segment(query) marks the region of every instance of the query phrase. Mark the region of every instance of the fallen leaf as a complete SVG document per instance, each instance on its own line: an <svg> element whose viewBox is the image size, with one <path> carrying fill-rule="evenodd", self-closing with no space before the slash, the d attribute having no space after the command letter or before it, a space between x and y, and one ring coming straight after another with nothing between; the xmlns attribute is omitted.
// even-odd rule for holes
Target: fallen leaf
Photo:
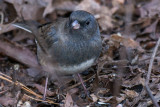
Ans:
<svg viewBox="0 0 160 107"><path fill-rule="evenodd" d="M117 35L118 34L114 34L110 36L112 37L110 39L113 41L118 42L124 45L124 46L128 48L128 47L135 48L139 47L139 46L138 42L137 42L130 38Z"/></svg>
<svg viewBox="0 0 160 107"><path fill-rule="evenodd" d="M95 94L91 94L90 96L92 97L93 102L97 102L98 98Z"/></svg>
<svg viewBox="0 0 160 107"><path fill-rule="evenodd" d="M159 0L151 0L151 2L147 3L141 7L140 6L140 10L141 14L140 14L142 18L147 17L152 17L158 14L159 15L160 15L159 10L160 12L160 6L159 8L160 2Z"/></svg>
<svg viewBox="0 0 160 107"><path fill-rule="evenodd" d="M120 103L124 100L126 99L126 98L125 94L120 94L120 96L117 96L116 99L117 102Z"/></svg>
<svg viewBox="0 0 160 107"><path fill-rule="evenodd" d="M16 98L4 97L0 97L0 104L1 104L7 107L12 106L16 104L15 99Z"/></svg>
<svg viewBox="0 0 160 107"><path fill-rule="evenodd" d="M72 98L70 94L68 92L65 99L64 107L76 107L76 104L75 106Z"/></svg>
<svg viewBox="0 0 160 107"><path fill-rule="evenodd" d="M31 104L32 103L28 101L22 102L21 100L17 103L17 107L32 107Z"/></svg>
<svg viewBox="0 0 160 107"><path fill-rule="evenodd" d="M10 31L16 29L15 27L14 27L10 24L2 24L4 25L0 24L0 34L2 34Z"/></svg>
<svg viewBox="0 0 160 107"><path fill-rule="evenodd" d="M55 7L53 5L53 0L46 0L47 4L47 5L43 13L43 17L44 17L48 14L54 11L55 9Z"/></svg>
<svg viewBox="0 0 160 107"><path fill-rule="evenodd" d="M117 42L118 42L123 45L127 48L138 49L139 52L142 53L144 52L144 50L139 44L139 43L132 39L132 38L120 36L116 34L112 34L114 35L111 35L110 40L114 42L114 43Z"/></svg>
<svg viewBox="0 0 160 107"><path fill-rule="evenodd" d="M130 88L136 85L142 84L144 87L145 81L145 79L141 77L142 73L139 74L130 80L125 80L122 85L123 86L128 88L129 87Z"/></svg>
<svg viewBox="0 0 160 107"><path fill-rule="evenodd" d="M99 101L105 103L107 103L114 97L112 96L108 97L99 98Z"/></svg>
<svg viewBox="0 0 160 107"><path fill-rule="evenodd" d="M66 0L67 1L59 0L53 0L55 1L51 0L46 0L47 4L47 6L44 11L43 16L44 17L48 14L49 14L55 11L55 10L59 10L72 11L75 9L77 3Z"/></svg>
<svg viewBox="0 0 160 107"><path fill-rule="evenodd" d="M105 6L101 6L99 3L94 0L84 0L78 5L77 5L75 9L78 10L84 10L89 12L95 15L95 16L98 20L99 24L102 29L102 30L106 30L113 27L112 21L113 21L111 17L113 13L112 10L111 10Z"/></svg>
<svg viewBox="0 0 160 107"><path fill-rule="evenodd" d="M5 0L8 2L14 5L14 6L19 17L23 16L25 20L37 20L42 18L42 14L43 14L44 7L46 4L44 0L26 0L28 1L20 0Z"/></svg>
<svg viewBox="0 0 160 107"><path fill-rule="evenodd" d="M32 34L21 30L20 29L18 33L16 33L16 36L11 40L14 42L20 41L28 38L33 40L34 38Z"/></svg>
<svg viewBox="0 0 160 107"><path fill-rule="evenodd" d="M37 59L35 55L35 54L25 47L23 47L20 45L7 40L1 39L0 42L0 52L4 53L4 54L13 58L22 63L31 67L39 68L40 67L37 61Z"/></svg>
<svg viewBox="0 0 160 107"><path fill-rule="evenodd" d="M45 86L44 88L43 86L38 84L34 84L34 85L38 90L41 94L45 94L44 93ZM53 92L52 92L47 89L46 96L53 96L57 93Z"/></svg>
<svg viewBox="0 0 160 107"><path fill-rule="evenodd" d="M138 93L133 90L129 90L125 89L127 90L123 91L128 97L133 98L138 97L140 95Z"/></svg>
<svg viewBox="0 0 160 107"><path fill-rule="evenodd" d="M17 15L16 11L13 5L12 4L7 2L3 0L1 0L0 3L0 10L1 16L0 16L3 23L4 24L8 24L16 19Z"/></svg>

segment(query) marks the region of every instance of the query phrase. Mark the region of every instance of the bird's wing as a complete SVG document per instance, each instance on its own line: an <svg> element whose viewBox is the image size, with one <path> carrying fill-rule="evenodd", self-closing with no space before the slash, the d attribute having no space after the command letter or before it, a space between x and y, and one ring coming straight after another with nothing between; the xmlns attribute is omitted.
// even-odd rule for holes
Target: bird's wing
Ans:
<svg viewBox="0 0 160 107"><path fill-rule="evenodd" d="M55 24L51 23L48 23L44 24L40 26L38 26L38 31L40 35L38 36L41 36L37 38L39 38L39 42L45 42L46 44L46 48L48 48L49 49L52 45L58 41L58 38L56 34L56 29L57 31Z"/></svg>
<svg viewBox="0 0 160 107"><path fill-rule="evenodd" d="M42 50L43 51L47 54L48 54L48 49L53 43L57 41L57 38L55 37L56 31L52 25L51 23L47 23L43 25L39 26L41 25L37 22L33 21L27 21L23 22L18 22L13 24L13 26L15 26L24 30L28 32L33 33L36 39L37 43Z"/></svg>

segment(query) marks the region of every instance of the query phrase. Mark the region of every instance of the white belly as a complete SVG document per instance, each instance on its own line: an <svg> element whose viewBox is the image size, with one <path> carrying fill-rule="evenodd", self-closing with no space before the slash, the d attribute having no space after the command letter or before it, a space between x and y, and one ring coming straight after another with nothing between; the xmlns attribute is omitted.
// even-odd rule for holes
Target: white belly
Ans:
<svg viewBox="0 0 160 107"><path fill-rule="evenodd" d="M65 74L72 74L84 71L85 70L88 68L94 63L95 59L96 58L91 58L93 59L90 59L81 63L81 64L70 66L61 66L58 68L58 72L63 72Z"/></svg>

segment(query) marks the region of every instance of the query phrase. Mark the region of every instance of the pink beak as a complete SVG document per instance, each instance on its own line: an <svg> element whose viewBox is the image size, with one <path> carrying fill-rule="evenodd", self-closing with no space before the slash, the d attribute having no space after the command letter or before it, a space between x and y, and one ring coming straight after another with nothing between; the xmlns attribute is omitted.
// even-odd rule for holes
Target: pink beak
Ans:
<svg viewBox="0 0 160 107"><path fill-rule="evenodd" d="M73 29L79 29L80 27L80 25L78 21L76 20L72 22L72 25Z"/></svg>

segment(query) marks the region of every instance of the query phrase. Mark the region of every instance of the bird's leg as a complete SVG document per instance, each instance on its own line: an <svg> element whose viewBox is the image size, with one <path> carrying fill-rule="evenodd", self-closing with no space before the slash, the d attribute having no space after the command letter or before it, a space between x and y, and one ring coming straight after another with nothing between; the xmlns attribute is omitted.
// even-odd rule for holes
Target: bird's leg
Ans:
<svg viewBox="0 0 160 107"><path fill-rule="evenodd" d="M43 100L46 100L46 95L47 89L48 79L48 75L46 78L44 91L43 98Z"/></svg>
<svg viewBox="0 0 160 107"><path fill-rule="evenodd" d="M86 95L88 95L88 93L83 81L83 80L79 73L77 75L80 80L80 81L82 85Z"/></svg>

